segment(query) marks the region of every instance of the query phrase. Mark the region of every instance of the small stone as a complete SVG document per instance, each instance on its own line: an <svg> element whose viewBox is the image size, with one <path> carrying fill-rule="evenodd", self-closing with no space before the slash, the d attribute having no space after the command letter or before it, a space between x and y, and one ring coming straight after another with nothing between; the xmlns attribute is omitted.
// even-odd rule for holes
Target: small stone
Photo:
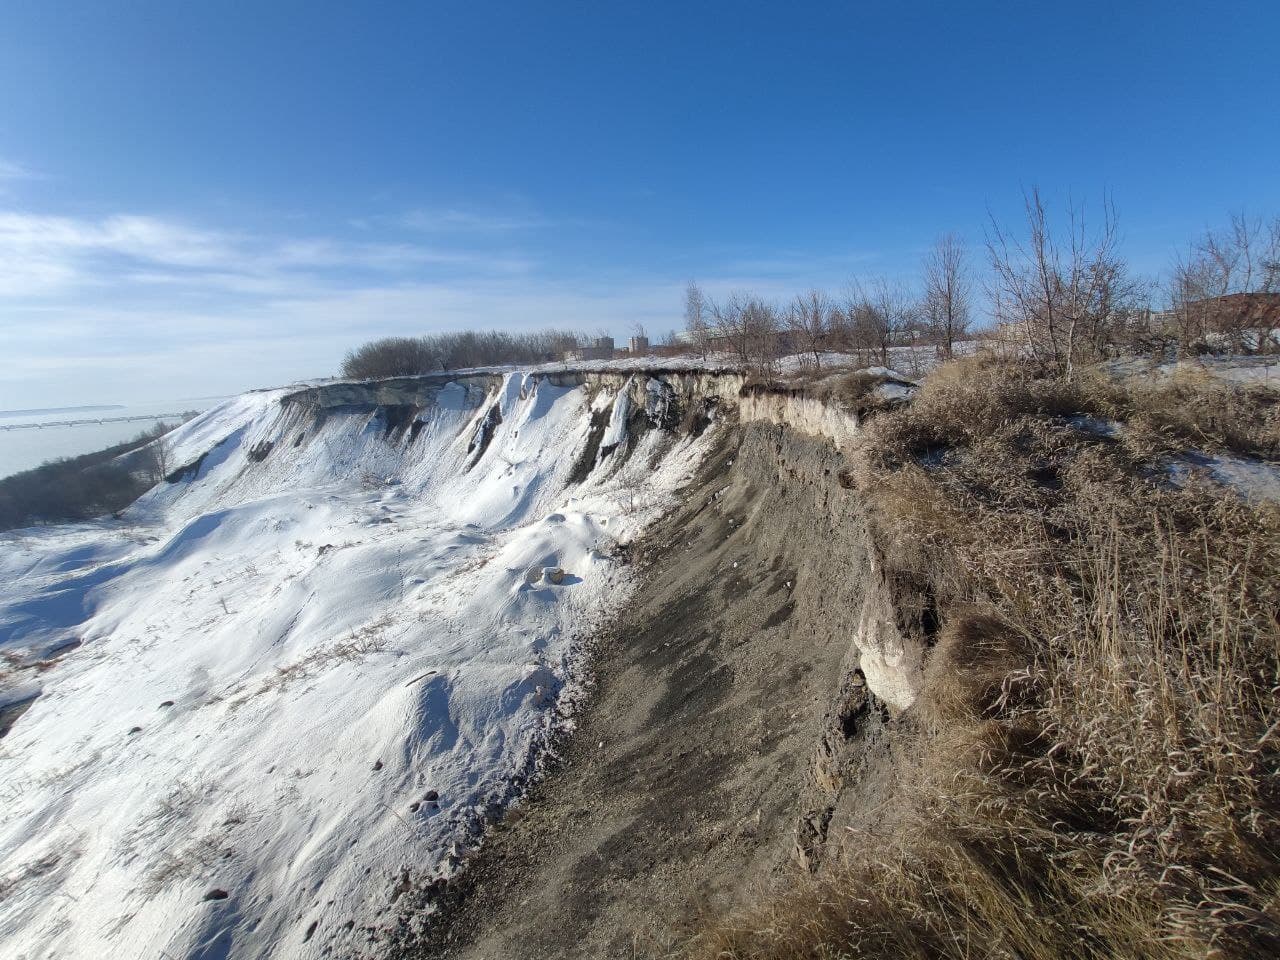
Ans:
<svg viewBox="0 0 1280 960"><path fill-rule="evenodd" d="M372 768L373 771L380 771L383 767L383 763L379 758L374 764Z"/></svg>
<svg viewBox="0 0 1280 960"><path fill-rule="evenodd" d="M204 901L215 901L228 899L229 894L226 890L215 888L208 891L203 898Z"/></svg>
<svg viewBox="0 0 1280 960"><path fill-rule="evenodd" d="M434 802L438 801L439 795L435 789L427 791L423 798L424 802Z"/></svg>
<svg viewBox="0 0 1280 960"><path fill-rule="evenodd" d="M160 705L161 708L166 708L174 706L174 701L170 700L165 700Z"/></svg>
<svg viewBox="0 0 1280 960"><path fill-rule="evenodd" d="M129 731L129 735L133 735L141 732L143 728L140 726L133 726Z"/></svg>

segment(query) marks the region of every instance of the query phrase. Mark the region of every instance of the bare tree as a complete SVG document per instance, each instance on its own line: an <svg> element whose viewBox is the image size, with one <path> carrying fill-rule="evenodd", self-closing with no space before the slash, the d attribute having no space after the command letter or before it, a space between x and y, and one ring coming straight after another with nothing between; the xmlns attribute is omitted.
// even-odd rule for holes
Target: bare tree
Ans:
<svg viewBox="0 0 1280 960"><path fill-rule="evenodd" d="M997 322L1019 331L1027 354L1071 378L1077 361L1103 355L1113 340L1117 323L1131 307L1133 286L1128 279L1126 263L1117 254L1118 235L1113 204L1105 200L1102 226L1092 234L1087 229L1083 208L1069 204L1065 226L1056 232L1037 188L1024 195L1027 236L1023 241L1013 237L992 218L986 244L993 273L989 291Z"/></svg>
<svg viewBox="0 0 1280 960"><path fill-rule="evenodd" d="M970 321L970 293L971 287L964 244L956 235L948 233L939 238L933 249L926 257L924 265L925 288L922 311L933 335L947 357L953 356L955 342L967 334Z"/></svg>
<svg viewBox="0 0 1280 960"><path fill-rule="evenodd" d="M774 305L757 297L750 297L746 304L744 322L748 342L750 346L751 362L758 371L771 372L778 355L779 337L781 326L779 313Z"/></svg>
<svg viewBox="0 0 1280 960"><path fill-rule="evenodd" d="M723 340L745 369L770 370L776 356L779 327L778 313L773 306L755 296L738 292L731 292L723 304L712 302L710 306L712 328L716 336Z"/></svg>
<svg viewBox="0 0 1280 960"><path fill-rule="evenodd" d="M168 431L166 425L164 429L148 448L150 455L152 470L153 482L158 483L169 475L173 469L171 452L166 435Z"/></svg>
<svg viewBox="0 0 1280 960"><path fill-rule="evenodd" d="M709 354L711 334L709 304L703 292L696 282L690 281L686 287L685 304L685 319L686 329L693 344L704 360Z"/></svg>
<svg viewBox="0 0 1280 960"><path fill-rule="evenodd" d="M873 354L884 367L889 364L890 348L901 339L916 314L915 307L910 296L902 285L878 276L867 285L857 281L852 282L846 295L844 311L846 315L851 341L856 349Z"/></svg>
<svg viewBox="0 0 1280 960"><path fill-rule="evenodd" d="M796 296L786 315L787 328L805 350L813 355L815 369L820 369L820 352L826 345L832 331L833 307L826 293L812 289L805 294Z"/></svg>

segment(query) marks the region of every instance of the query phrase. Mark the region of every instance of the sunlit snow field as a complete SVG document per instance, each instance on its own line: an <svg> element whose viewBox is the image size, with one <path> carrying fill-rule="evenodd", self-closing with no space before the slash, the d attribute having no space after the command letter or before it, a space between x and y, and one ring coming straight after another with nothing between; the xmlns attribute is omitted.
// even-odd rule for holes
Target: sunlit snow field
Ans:
<svg viewBox="0 0 1280 960"><path fill-rule="evenodd" d="M592 403L604 413L618 398L509 373L496 393L457 383L444 388L412 438L389 443L384 422L367 412L333 411L313 433L276 391L252 394L223 403L173 434L174 464L204 459L196 476L148 493L123 521L16 532L0 539L0 645L11 661L0 703L40 694L0 746L0 954L6 957L302 957L332 946L343 956L367 931L393 921L398 890L454 869L489 806L505 802L532 762L575 682L579 641L627 598L628 578L611 553L661 510L697 463L704 443L650 431L620 469L605 458L582 485L568 484L570 466L586 442ZM467 450L483 414L496 400L503 417L479 460ZM560 584L537 576L543 567L564 569ZM260 463L250 455L269 440L275 447Z"/></svg>

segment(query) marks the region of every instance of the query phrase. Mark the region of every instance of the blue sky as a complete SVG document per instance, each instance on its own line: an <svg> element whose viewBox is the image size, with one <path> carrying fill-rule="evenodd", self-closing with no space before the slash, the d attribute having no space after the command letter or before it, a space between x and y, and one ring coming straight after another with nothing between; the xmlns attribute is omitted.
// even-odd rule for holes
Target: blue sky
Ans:
<svg viewBox="0 0 1280 960"><path fill-rule="evenodd" d="M1037 184L1058 201L1115 196L1126 250L1138 271L1156 274L1195 233L1241 208L1266 216L1280 211L1280 4L1270 3L575 3L77 2L0 0L0 408L206 395L334 372L345 349L371 336L473 327L565 324L623 334L636 322L657 334L679 324L682 284L695 277L714 292L741 287L779 298L814 284L838 290L853 276L913 277L924 249L944 230L964 234L979 260L986 216L1017 217L1022 187Z"/></svg>

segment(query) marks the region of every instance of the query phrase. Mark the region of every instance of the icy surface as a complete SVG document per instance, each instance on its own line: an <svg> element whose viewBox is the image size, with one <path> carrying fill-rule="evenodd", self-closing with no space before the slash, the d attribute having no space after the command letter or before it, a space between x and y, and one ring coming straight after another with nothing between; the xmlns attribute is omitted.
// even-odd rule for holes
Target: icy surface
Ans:
<svg viewBox="0 0 1280 960"><path fill-rule="evenodd" d="M628 580L610 553L662 510L699 460L703 444L649 431L624 465L605 457L580 487L566 480L591 422L586 391L511 372L496 392L454 382L417 418L412 439L367 410L333 410L315 426L275 391L237 397L185 425L173 438L173 463L191 466L183 480L155 488L121 521L26 531L0 538L0 649L7 657L0 702L39 695L0 745L0 955L17 958L296 957L361 955L366 929L391 922L405 869L411 883L450 872L490 806L505 802L532 762L575 675L579 640L627 598ZM503 417L478 460L466 447L495 401ZM530 583L528 570L563 570ZM622 420L630 404L609 399Z"/></svg>
<svg viewBox="0 0 1280 960"><path fill-rule="evenodd" d="M1189 478L1198 475L1207 476L1218 483L1229 488L1246 500L1280 502L1280 464L1229 454L1209 454L1191 450L1170 463L1168 469L1171 481L1179 485L1187 483Z"/></svg>

